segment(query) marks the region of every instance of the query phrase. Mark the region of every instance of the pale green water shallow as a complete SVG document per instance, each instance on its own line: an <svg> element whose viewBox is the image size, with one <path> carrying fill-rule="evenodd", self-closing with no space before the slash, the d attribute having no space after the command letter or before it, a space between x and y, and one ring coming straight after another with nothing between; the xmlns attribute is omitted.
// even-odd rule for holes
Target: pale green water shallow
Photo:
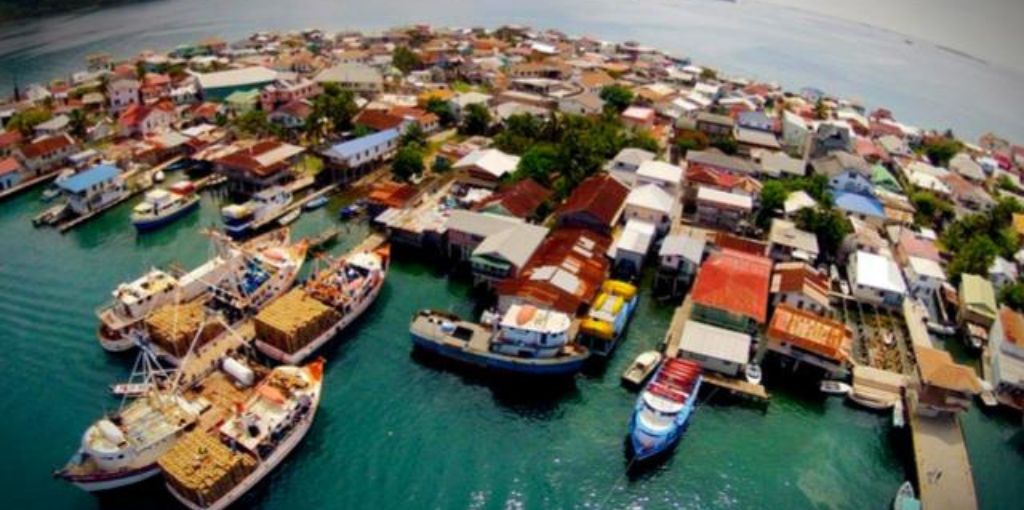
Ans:
<svg viewBox="0 0 1024 510"><path fill-rule="evenodd" d="M579 378L571 388L543 388L530 394L412 359L406 324L416 309L436 306L469 316L474 307L465 284L453 283L426 265L399 260L377 304L343 340L329 347L326 394L318 418L304 444L244 501L262 508L839 508L851 509L884 508L905 476L898 436L889 435L888 418L849 408L840 401L771 387L774 397L767 411L730 405L702 405L676 454L665 465L632 479L625 476L622 440L635 395L619 387L618 376L635 354L656 344L667 326L672 310L644 296L628 337L604 376ZM129 203L66 235L31 228L30 217L43 207L34 191L0 205L0 324L5 352L0 358L0 439L6 458L0 469L0 486L8 508L103 508L176 507L158 482L98 499L48 477L72 453L85 426L117 402L107 395L107 386L127 374L132 358L106 355L93 340L93 310L116 284L152 266L175 261L191 267L207 257L207 245L196 229L216 220L216 201L206 196L199 214L139 240L128 223ZM977 485L984 508L1013 508L1020 501L1023 458L1014 423L973 412L966 421L976 471L986 478ZM304 217L295 225L298 235L309 235L332 223L337 203ZM332 251L341 252L358 241L364 229L357 227Z"/></svg>

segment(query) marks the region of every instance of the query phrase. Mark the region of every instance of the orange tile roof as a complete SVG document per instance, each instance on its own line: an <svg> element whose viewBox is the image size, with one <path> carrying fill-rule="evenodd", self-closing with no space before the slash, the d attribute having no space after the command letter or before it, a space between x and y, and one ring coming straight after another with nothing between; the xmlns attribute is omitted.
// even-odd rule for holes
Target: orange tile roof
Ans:
<svg viewBox="0 0 1024 510"><path fill-rule="evenodd" d="M767 308L772 266L772 261L764 257L727 249L710 256L700 267L691 294L694 303L707 307L723 310L750 318L763 325L766 321Z"/></svg>
<svg viewBox="0 0 1024 510"><path fill-rule="evenodd" d="M23 146L21 150L22 155L27 158L35 158L49 154L74 144L75 142L72 138L66 135L56 135L41 139Z"/></svg>
<svg viewBox="0 0 1024 510"><path fill-rule="evenodd" d="M1024 349L1024 315L1017 312L1006 306L1001 306L999 314L999 318L1003 328L1004 336L1004 340Z"/></svg>
<svg viewBox="0 0 1024 510"><path fill-rule="evenodd" d="M355 119L355 124L365 126L378 131L385 131L399 126L405 121L402 117L391 115L385 111L381 110L363 110Z"/></svg>
<svg viewBox="0 0 1024 510"><path fill-rule="evenodd" d="M0 161L0 176L3 176L12 173L18 172L21 168L19 163L14 157L10 157Z"/></svg>
<svg viewBox="0 0 1024 510"><path fill-rule="evenodd" d="M405 206L408 201L415 196L417 192L417 188L408 184L402 184L388 181L374 184L373 188L368 197L369 201L385 206L399 208Z"/></svg>
<svg viewBox="0 0 1024 510"><path fill-rule="evenodd" d="M522 218L528 217L551 196L552 192L531 179L525 179L508 186L504 187L497 192L475 206L475 209L479 210L495 204L499 205L514 216Z"/></svg>
<svg viewBox="0 0 1024 510"><path fill-rule="evenodd" d="M611 226L629 192L627 187L606 173L589 177L580 184L557 210L557 217L582 213L589 214L602 223Z"/></svg>
<svg viewBox="0 0 1024 510"><path fill-rule="evenodd" d="M715 232L713 242L719 248L732 250L758 256L766 254L767 244L761 241L753 239L741 237L727 232Z"/></svg>
<svg viewBox="0 0 1024 510"><path fill-rule="evenodd" d="M766 335L770 341L789 343L797 347L841 363L848 358L852 341L852 335L843 323L831 320L805 310L798 309L787 304L782 304L776 307Z"/></svg>
<svg viewBox="0 0 1024 510"><path fill-rule="evenodd" d="M925 384L953 391L972 394L980 393L982 388L976 374L972 368L953 362L951 355L945 351L923 346L916 346L915 349L919 373L922 380Z"/></svg>

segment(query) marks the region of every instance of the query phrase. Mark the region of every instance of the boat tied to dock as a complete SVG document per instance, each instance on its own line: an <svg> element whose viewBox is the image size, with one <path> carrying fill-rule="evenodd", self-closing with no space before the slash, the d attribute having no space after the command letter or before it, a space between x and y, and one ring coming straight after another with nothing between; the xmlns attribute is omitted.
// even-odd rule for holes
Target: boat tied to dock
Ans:
<svg viewBox="0 0 1024 510"><path fill-rule="evenodd" d="M686 429L695 409L702 378L700 365L695 362L678 358L670 358L665 361L637 399L629 425L629 444L633 462L646 460L668 452L676 446Z"/></svg>
<svg viewBox="0 0 1024 510"><path fill-rule="evenodd" d="M198 208L200 199L194 185L189 181L179 181L166 189L156 189L147 192L143 200L132 209L131 220L133 225L139 232L154 230L166 225L184 216Z"/></svg>
<svg viewBox="0 0 1024 510"><path fill-rule="evenodd" d="M602 357L609 357L615 350L624 333L638 301L638 293L636 287L628 283L616 280L608 280L603 283L601 290L594 302L586 318L581 322L579 330L579 343L586 347L595 355Z"/></svg>

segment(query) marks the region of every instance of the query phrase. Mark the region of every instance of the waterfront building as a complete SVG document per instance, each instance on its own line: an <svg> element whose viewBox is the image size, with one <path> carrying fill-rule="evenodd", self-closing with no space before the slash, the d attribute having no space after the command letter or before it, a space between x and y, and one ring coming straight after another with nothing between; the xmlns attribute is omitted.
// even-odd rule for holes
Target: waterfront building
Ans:
<svg viewBox="0 0 1024 510"><path fill-rule="evenodd" d="M988 378L993 386L998 400L1004 404L1019 410L1024 410L1024 316L1004 305L1000 308L998 316L990 332L989 341L990 374Z"/></svg>
<svg viewBox="0 0 1024 510"><path fill-rule="evenodd" d="M4 159L0 159L0 191L4 191L14 187L21 181L23 170L18 160L12 157Z"/></svg>
<svg viewBox="0 0 1024 510"><path fill-rule="evenodd" d="M493 194L474 205L473 209L483 212L506 215L524 219L536 218L541 211L542 206L547 202L552 195L552 191L542 186L532 179L527 178L500 188Z"/></svg>
<svg viewBox="0 0 1024 510"><path fill-rule="evenodd" d="M660 187L654 184L646 184L633 189L626 198L622 218L623 222L638 220L643 221L655 226L659 235L664 235L671 227L678 213L677 201L670 194Z"/></svg>
<svg viewBox="0 0 1024 510"><path fill-rule="evenodd" d="M497 149L478 149L461 158L453 165L453 169L457 170L463 173L462 181L473 186L477 186L492 189L496 188L500 180L516 170L520 160L519 156L507 154Z"/></svg>
<svg viewBox="0 0 1024 510"><path fill-rule="evenodd" d="M786 304L801 310L807 310L820 315L827 315L831 309L829 294L830 284L828 276L823 272L802 261L776 263L774 266L770 291L770 302L773 307Z"/></svg>
<svg viewBox="0 0 1024 510"><path fill-rule="evenodd" d="M695 361L705 370L717 372L730 377L737 377L744 366L749 363L751 353L752 339L750 334L735 331L688 319L684 326L679 343L678 356Z"/></svg>
<svg viewBox="0 0 1024 510"><path fill-rule="evenodd" d="M741 224L749 219L753 211L754 205L752 196L726 191L704 186L698 186L696 195L697 219L702 225L714 226L728 230L736 230Z"/></svg>
<svg viewBox="0 0 1024 510"><path fill-rule="evenodd" d="M229 187L236 191L247 193L253 193L286 183L294 177L292 167L304 152L305 148L273 140L263 140L236 144L235 150L215 160L216 169L228 179Z"/></svg>
<svg viewBox="0 0 1024 510"><path fill-rule="evenodd" d="M700 267L691 291L693 306L692 318L705 323L744 333L751 333L757 330L758 326L766 324L772 266L772 261L764 257L729 249L723 249L710 255Z"/></svg>
<svg viewBox="0 0 1024 510"><path fill-rule="evenodd" d="M991 283L984 277L972 274L962 274L958 293L960 301L957 322L973 343L980 346L986 341L989 335L989 330L996 319L998 311L996 305L995 291Z"/></svg>
<svg viewBox="0 0 1024 510"><path fill-rule="evenodd" d="M915 345L914 350L917 363L918 378L914 380L911 386L914 390L914 408L920 416L936 416L941 414L966 412L970 407L973 397L981 392L982 388L977 376L972 368L955 363L949 352L922 345Z"/></svg>
<svg viewBox="0 0 1024 510"><path fill-rule="evenodd" d="M847 274L852 294L855 299L870 304L893 307L900 307L907 291L906 284L899 268L893 260L887 257L863 251L857 251L851 255L847 268Z"/></svg>
<svg viewBox="0 0 1024 510"><path fill-rule="evenodd" d="M83 171L57 184L58 185L71 210L78 215L85 215L105 207L122 196L124 192L124 182L120 169L112 165L99 165Z"/></svg>
<svg viewBox="0 0 1024 510"><path fill-rule="evenodd" d="M335 179L345 182L355 179L367 172L373 166L391 158L397 150L400 134L397 130L391 129L336 144L320 154L325 157L325 162L328 167L342 174Z"/></svg>
<svg viewBox="0 0 1024 510"><path fill-rule="evenodd" d="M79 150L79 145L72 137L66 134L41 138L23 145L14 151L14 155L21 163L28 175L37 176L50 172L62 166L67 162L67 158Z"/></svg>
<svg viewBox="0 0 1024 510"><path fill-rule="evenodd" d="M176 110L171 102L160 102L153 105L137 104L130 105L122 111L118 118L118 125L120 129L120 136L129 137L135 136L144 137L170 129L176 120Z"/></svg>
<svg viewBox="0 0 1024 510"><path fill-rule="evenodd" d="M491 283L515 276L525 265L544 239L548 231L545 227L529 224L515 217L456 209L451 212L444 226L446 242L446 254L453 262L469 262L474 276L474 283L486 282Z"/></svg>
<svg viewBox="0 0 1024 510"><path fill-rule="evenodd" d="M629 192L628 188L610 175L602 173L589 177L577 186L563 204L555 211L556 223L559 228L586 228L605 236L609 235L617 224L626 198Z"/></svg>
<svg viewBox="0 0 1024 510"><path fill-rule="evenodd" d="M626 221L625 226L619 232L611 251L617 272L629 278L638 277L657 234L657 228L654 224L644 220L634 218Z"/></svg>
<svg viewBox="0 0 1024 510"><path fill-rule="evenodd" d="M242 68L208 73L197 73L196 77L204 100L211 101L223 101L233 93L240 91L258 91L276 80L278 75L276 71L260 66Z"/></svg>
<svg viewBox="0 0 1024 510"><path fill-rule="evenodd" d="M852 345L852 333L843 323L822 316L808 310L803 310L782 302L776 307L766 333L769 350L799 363L806 363L817 367L831 374L837 375L845 372Z"/></svg>

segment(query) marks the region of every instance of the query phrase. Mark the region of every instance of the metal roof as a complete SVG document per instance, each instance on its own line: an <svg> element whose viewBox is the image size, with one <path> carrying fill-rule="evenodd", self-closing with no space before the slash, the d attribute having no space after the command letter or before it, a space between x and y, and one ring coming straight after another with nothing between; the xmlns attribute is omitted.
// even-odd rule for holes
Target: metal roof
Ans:
<svg viewBox="0 0 1024 510"><path fill-rule="evenodd" d="M112 165L104 164L106 165L98 165L77 174L59 183L60 188L71 193L79 193L99 183L110 180L120 174L120 169Z"/></svg>
<svg viewBox="0 0 1024 510"><path fill-rule="evenodd" d="M399 134L398 129L391 129L379 132L337 144L333 146L325 152L325 155L342 159L347 159L372 148L398 138Z"/></svg>

